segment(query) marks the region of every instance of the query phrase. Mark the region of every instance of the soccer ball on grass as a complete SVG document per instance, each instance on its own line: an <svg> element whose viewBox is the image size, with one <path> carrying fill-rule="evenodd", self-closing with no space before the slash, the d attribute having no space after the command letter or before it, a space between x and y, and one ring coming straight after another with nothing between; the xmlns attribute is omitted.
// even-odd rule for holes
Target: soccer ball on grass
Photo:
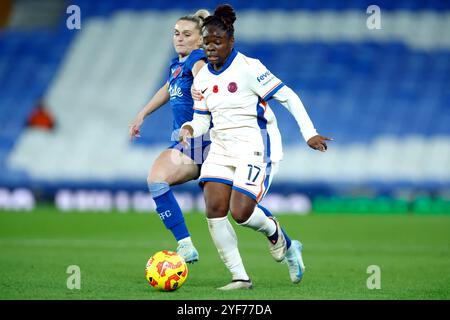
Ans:
<svg viewBox="0 0 450 320"><path fill-rule="evenodd" d="M148 261L145 270L145 277L148 283L154 288L163 291L173 291L182 286L186 280L188 275L188 268L184 259L175 252L166 250L155 253Z"/></svg>

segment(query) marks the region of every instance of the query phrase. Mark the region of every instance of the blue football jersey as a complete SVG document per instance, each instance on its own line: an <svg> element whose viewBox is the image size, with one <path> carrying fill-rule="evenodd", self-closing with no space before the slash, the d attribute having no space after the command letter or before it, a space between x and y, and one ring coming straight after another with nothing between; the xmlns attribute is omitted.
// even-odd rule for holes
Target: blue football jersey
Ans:
<svg viewBox="0 0 450 320"><path fill-rule="evenodd" d="M194 78L192 73L192 69L195 63L201 59L206 61L206 57L204 53L203 49L197 49L192 51L189 56L181 61L177 58L172 59L169 70L168 79L168 84L170 99L170 104L172 108L173 116L173 130L179 129L184 123L193 120L193 100L191 94L191 88Z"/></svg>

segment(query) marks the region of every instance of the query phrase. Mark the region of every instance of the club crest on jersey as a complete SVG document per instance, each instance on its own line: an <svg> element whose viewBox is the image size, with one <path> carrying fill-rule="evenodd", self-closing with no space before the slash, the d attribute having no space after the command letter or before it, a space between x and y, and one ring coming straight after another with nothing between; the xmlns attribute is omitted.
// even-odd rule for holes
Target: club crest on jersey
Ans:
<svg viewBox="0 0 450 320"><path fill-rule="evenodd" d="M175 78L179 75L181 71L181 67L179 65L178 67L174 72L173 70L173 74L172 77Z"/></svg>
<svg viewBox="0 0 450 320"><path fill-rule="evenodd" d="M237 84L234 82L230 82L232 83L229 83L228 87L228 91L232 93L236 92L238 87L237 88Z"/></svg>
<svg viewBox="0 0 450 320"><path fill-rule="evenodd" d="M213 87L213 91L214 93L218 93L219 90L217 85L214 85Z"/></svg>

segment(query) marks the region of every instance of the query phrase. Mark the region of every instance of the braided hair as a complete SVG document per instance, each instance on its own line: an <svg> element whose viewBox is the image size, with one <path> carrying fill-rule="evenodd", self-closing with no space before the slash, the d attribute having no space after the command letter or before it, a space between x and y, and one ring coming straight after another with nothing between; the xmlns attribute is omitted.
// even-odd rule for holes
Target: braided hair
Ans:
<svg viewBox="0 0 450 320"><path fill-rule="evenodd" d="M203 23L203 28L206 28L208 26L216 26L220 28L227 33L228 37L234 37L234 28L233 24L236 19L236 15L232 6L228 4L224 4L219 6L215 9L214 14L206 17Z"/></svg>

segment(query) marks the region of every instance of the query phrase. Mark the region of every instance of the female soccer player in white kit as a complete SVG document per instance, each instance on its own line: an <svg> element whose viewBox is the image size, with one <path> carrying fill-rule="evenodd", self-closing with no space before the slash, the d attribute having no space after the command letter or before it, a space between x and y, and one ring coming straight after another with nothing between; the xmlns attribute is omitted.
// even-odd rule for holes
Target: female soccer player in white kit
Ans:
<svg viewBox="0 0 450 320"><path fill-rule="evenodd" d="M214 126L210 130L212 144L208 156L201 169L200 182L204 187L204 192L209 229L220 256L231 273L233 278L231 283L218 289L227 290L253 287L251 281L245 270L238 250L236 236L227 218L229 209L233 218L238 224L261 232L268 237L272 244L271 252L276 261L286 261L290 270L291 279L295 284L302 279L304 270L300 242L293 241L291 253L286 247L286 243L278 221L272 217L268 217L260 210L255 210L255 206L263 199L278 168L279 162L282 158L282 143L275 116L267 102L273 97L287 108L294 116L308 145L316 150L325 151L328 138L318 135L299 97L268 70L259 60L246 57L234 49L234 29L233 24L236 18L233 8L227 4L216 8L215 13L205 19L203 29L203 39L204 49L209 63L201 69L194 80L194 87L202 93L203 99L194 102L194 119L183 124L180 133L180 140L187 145L189 138L201 136L209 130L211 118ZM301 261L296 265L292 260Z"/></svg>

